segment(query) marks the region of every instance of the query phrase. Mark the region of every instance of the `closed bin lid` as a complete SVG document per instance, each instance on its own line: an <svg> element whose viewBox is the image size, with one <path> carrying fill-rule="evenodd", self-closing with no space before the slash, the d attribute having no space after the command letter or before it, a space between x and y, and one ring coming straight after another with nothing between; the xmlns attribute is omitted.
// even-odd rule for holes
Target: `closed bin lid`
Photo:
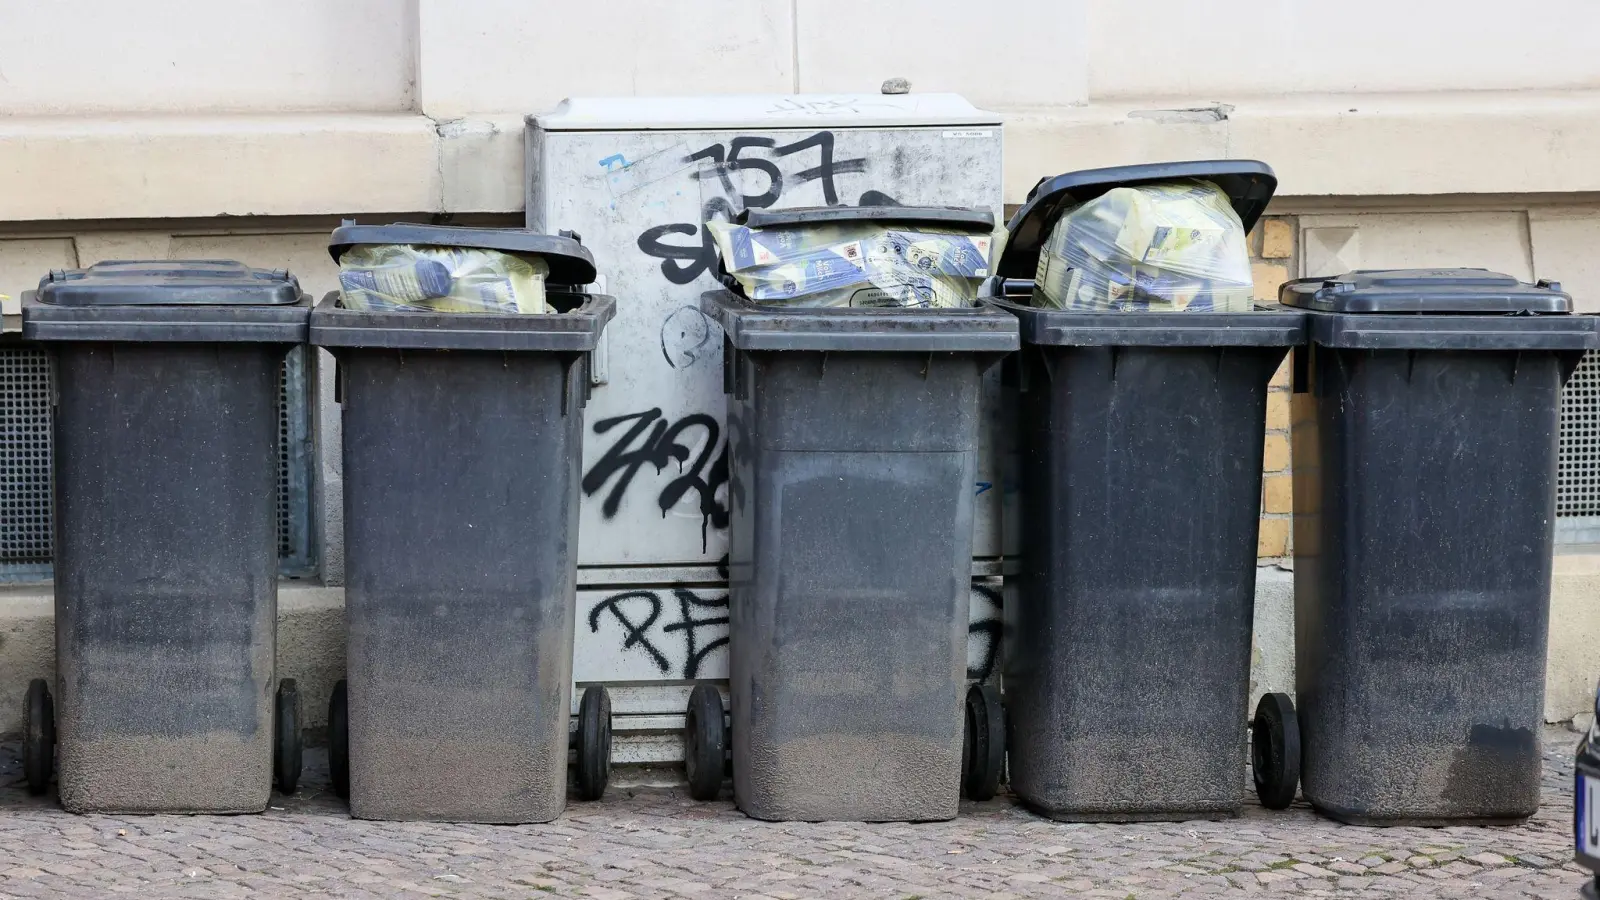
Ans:
<svg viewBox="0 0 1600 900"><path fill-rule="evenodd" d="M1514 277L1480 268L1360 270L1333 277L1307 278L1287 282L1280 290L1280 302L1287 306L1322 312L1372 314L1564 314L1572 312L1571 298L1554 282L1544 281L1527 285Z"/></svg>
<svg viewBox="0 0 1600 900"><path fill-rule="evenodd" d="M302 295L296 278L285 270L256 269L235 261L207 260L174 261L104 261L85 269L52 271L40 281L35 297L41 303L66 307L139 306L287 306L298 303Z"/></svg>
<svg viewBox="0 0 1600 900"><path fill-rule="evenodd" d="M994 216L990 210L981 208L887 206L825 206L782 209L747 209L738 216L736 223L754 228L797 227L856 222L875 222L990 231L994 226Z"/></svg>
<svg viewBox="0 0 1600 900"><path fill-rule="evenodd" d="M412 245L477 248L540 257L549 267L548 283L558 285L586 285L595 282L597 271L592 256L575 236L551 235L526 229L484 228L397 223L386 225L361 225L348 222L333 231L328 250L336 263L349 248L360 245Z"/></svg>
<svg viewBox="0 0 1600 900"><path fill-rule="evenodd" d="M993 273L1004 278L1033 278L1038 268L1039 253L1059 218L1071 209L1115 189L1187 179L1202 179L1213 183L1229 197L1247 232L1251 230L1266 208L1276 188L1277 178L1268 164L1251 160L1208 160L1123 166L1070 172L1040 181L1008 224L1009 236Z"/></svg>

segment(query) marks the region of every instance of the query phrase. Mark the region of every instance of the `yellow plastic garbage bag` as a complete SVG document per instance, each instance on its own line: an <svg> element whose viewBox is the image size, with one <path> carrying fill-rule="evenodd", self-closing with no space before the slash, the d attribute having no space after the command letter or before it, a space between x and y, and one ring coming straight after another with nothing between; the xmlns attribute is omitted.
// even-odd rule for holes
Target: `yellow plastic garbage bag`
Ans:
<svg viewBox="0 0 1600 900"><path fill-rule="evenodd" d="M708 222L725 270L748 298L756 302L811 307L884 307L945 308L971 306L987 270L992 236L942 228L915 228L875 222L759 228L722 222Z"/></svg>
<svg viewBox="0 0 1600 900"><path fill-rule="evenodd" d="M353 246L340 257L341 307L364 311L418 311L460 313L538 314L546 313L545 280L550 268L544 260L480 248L388 244Z"/></svg>
<svg viewBox="0 0 1600 900"><path fill-rule="evenodd" d="M1251 310L1253 285L1245 229L1224 191L1208 181L1190 180L1114 189L1071 210L1057 222L1040 254L1034 293L1035 305L1070 310L1235 312Z"/></svg>

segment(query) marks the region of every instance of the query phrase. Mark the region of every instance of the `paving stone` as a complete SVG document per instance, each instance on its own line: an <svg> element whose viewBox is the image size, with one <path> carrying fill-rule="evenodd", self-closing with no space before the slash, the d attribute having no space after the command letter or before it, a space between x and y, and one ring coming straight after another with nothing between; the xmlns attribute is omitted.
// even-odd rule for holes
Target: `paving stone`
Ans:
<svg viewBox="0 0 1600 900"><path fill-rule="evenodd" d="M986 803L964 803L958 820L928 824L764 823L747 819L728 802L696 803L675 790L615 790L599 803L572 803L563 817L548 825L516 827L352 821L329 790L322 751L310 751L302 789L295 797L274 796L269 814L231 817L124 817L67 815L49 798L30 798L21 788L16 744L0 744L0 898L218 898L313 895L360 899L564 897L615 900L662 897L829 898L1103 898L1279 896L1353 898L1573 898L1589 875L1570 863L1571 747L1549 740L1543 809L1524 825L1507 828L1350 828L1317 816L1303 803L1277 813L1248 802L1241 818L1228 821L1125 825L1059 824L1031 815L1007 795Z"/></svg>

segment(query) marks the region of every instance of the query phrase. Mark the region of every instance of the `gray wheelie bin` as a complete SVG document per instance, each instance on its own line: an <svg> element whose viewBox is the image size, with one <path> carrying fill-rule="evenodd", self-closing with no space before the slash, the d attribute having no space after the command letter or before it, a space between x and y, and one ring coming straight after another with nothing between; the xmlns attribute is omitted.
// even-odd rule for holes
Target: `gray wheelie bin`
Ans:
<svg viewBox="0 0 1600 900"><path fill-rule="evenodd" d="M615 309L611 297L578 292L596 277L591 255L574 239L524 231L411 225L347 226L333 232L329 251L344 263L343 294L329 294L311 314L311 342L336 356L342 420L348 678L336 686L330 709L330 764L334 785L357 818L508 823L548 822L566 805L582 419L589 388L589 355ZM597 800L609 773L610 713L604 689L592 687L581 704L578 754L580 795ZM471 261L489 256L547 268L543 312L514 311L505 301L514 284ZM433 311L474 304L477 312ZM356 253L375 265L352 268Z"/></svg>
<svg viewBox="0 0 1600 900"><path fill-rule="evenodd" d="M1571 315L1571 299L1550 282L1531 285L1481 269L1365 271L1292 282L1282 288L1281 303L1308 312L1308 342L1294 351L1292 409L1297 711L1281 697L1279 713L1257 720L1257 741L1300 752L1303 794L1319 811L1345 822L1382 825L1516 822L1536 812L1540 795L1541 745L1561 388L1586 350L1597 346L1597 317ZM1267 775L1292 793L1292 774L1269 768Z"/></svg>
<svg viewBox="0 0 1600 900"><path fill-rule="evenodd" d="M1050 308L1031 281L1019 285L1022 295L993 301L1020 320L1022 349L1003 369L1008 427L1017 445L1015 470L1007 480L1004 688L1011 790L1032 809L1062 821L1176 820L1237 815L1243 805L1257 542L1266 400L1272 375L1304 333L1303 313L1251 307L1244 239L1271 199L1277 179L1263 162L1223 160L1121 167L1069 173L1042 182L1010 222L1008 244L996 264L997 279L1033 279L1059 221L1071 240L1093 241L1089 228L1065 215L1118 189L1206 183L1215 186L1215 246L1231 241L1231 311L1159 309L1183 294L1182 267L1130 266L1140 286L1113 301L1085 303L1086 308ZM1149 259L1179 239L1162 244L1161 224L1150 244ZM1222 292L1213 278L1200 283L1198 298ZM1109 254L1084 253L1081 265L1090 270Z"/></svg>
<svg viewBox="0 0 1600 900"><path fill-rule="evenodd" d="M59 755L59 800L69 811L131 813L238 813L263 811L275 780L284 792L293 792L301 764L294 683L275 678L279 368L290 348L305 341L308 304L292 275L221 261L102 262L84 270L52 272L23 298L23 335L51 349L55 367L54 449L55 569L58 707L46 683L34 683L28 694L27 765L30 788L41 794L49 784L51 743Z"/></svg>
<svg viewBox="0 0 1600 900"><path fill-rule="evenodd" d="M730 465L730 615L732 763L736 805L749 816L770 820L941 820L958 812L963 748L963 710L981 377L1018 343L1015 317L988 308L798 308L756 304L728 290L704 295L701 308L723 326ZM844 226L868 221L992 229L987 211L868 208L750 211L745 222L753 227ZM720 702L712 712L720 732Z"/></svg>

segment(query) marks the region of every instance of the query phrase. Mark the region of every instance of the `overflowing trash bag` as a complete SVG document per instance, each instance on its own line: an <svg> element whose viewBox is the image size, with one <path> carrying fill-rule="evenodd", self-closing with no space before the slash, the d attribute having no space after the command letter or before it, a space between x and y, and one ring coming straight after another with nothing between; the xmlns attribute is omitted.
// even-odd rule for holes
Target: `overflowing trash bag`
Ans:
<svg viewBox="0 0 1600 900"><path fill-rule="evenodd" d="M1056 223L1040 253L1035 280L1034 305L1058 309L1090 311L1192 311L1238 312L1251 310L1253 287L1246 231L1227 194L1209 181L1186 180L1140 186L1115 188L1069 211Z"/></svg>
<svg viewBox="0 0 1600 900"><path fill-rule="evenodd" d="M412 311L462 313L538 314L546 312L545 280L550 271L547 262L537 257L526 257L485 248L388 244L352 246L339 257L342 308L369 312Z"/></svg>
<svg viewBox="0 0 1600 900"><path fill-rule="evenodd" d="M755 302L810 307L869 307L944 308L972 306L980 283L987 276L992 233L970 233L954 228L915 226L882 222L858 222L761 227L713 221L708 224L721 258L724 284Z"/></svg>

